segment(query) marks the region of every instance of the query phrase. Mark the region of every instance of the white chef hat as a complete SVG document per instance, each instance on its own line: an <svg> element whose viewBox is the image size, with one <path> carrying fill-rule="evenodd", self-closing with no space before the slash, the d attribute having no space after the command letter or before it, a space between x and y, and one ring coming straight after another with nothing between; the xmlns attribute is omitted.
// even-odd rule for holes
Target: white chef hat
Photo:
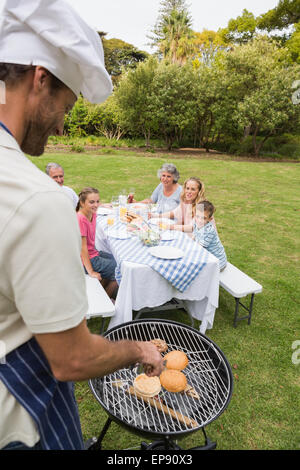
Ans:
<svg viewBox="0 0 300 470"><path fill-rule="evenodd" d="M97 32L85 23L69 4L63 0L6 0L0 19L0 62L27 65L36 65L43 66L64 83L78 96L80 92L90 103L98 103L103 101L112 93L112 83L104 65L104 54L101 40Z"/></svg>

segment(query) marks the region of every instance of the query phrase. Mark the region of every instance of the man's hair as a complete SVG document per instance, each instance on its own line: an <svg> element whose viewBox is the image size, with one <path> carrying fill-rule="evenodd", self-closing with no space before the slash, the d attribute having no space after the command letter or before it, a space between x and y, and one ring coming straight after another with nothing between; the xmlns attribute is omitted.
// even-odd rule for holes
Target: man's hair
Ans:
<svg viewBox="0 0 300 470"><path fill-rule="evenodd" d="M12 89L16 87L28 72L34 70L36 66L30 65L25 65L6 63L0 63L0 80L3 81L8 89ZM54 93L60 89L67 87L64 83L47 70L50 78L50 92Z"/></svg>
<svg viewBox="0 0 300 470"><path fill-rule="evenodd" d="M64 170L62 166L56 163L52 162L51 162L47 164L46 169L46 171L45 169L47 175L49 175L50 171L50 169L54 168L57 169L62 169L64 173Z"/></svg>

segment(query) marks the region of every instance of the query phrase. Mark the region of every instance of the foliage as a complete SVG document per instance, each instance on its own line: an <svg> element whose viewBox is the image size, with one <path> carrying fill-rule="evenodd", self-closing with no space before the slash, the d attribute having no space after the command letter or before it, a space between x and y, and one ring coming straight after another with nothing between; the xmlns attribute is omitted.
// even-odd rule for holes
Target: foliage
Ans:
<svg viewBox="0 0 300 470"><path fill-rule="evenodd" d="M194 119L195 113L194 76L194 72L192 67L189 63L185 66L180 66L176 64L169 64L161 62L156 70L155 79L152 90L151 101L151 107L150 105L152 119L163 136L168 149L170 149L176 140L180 141L183 133L191 124Z"/></svg>
<svg viewBox="0 0 300 470"><path fill-rule="evenodd" d="M204 29L201 33L199 32L194 32L194 48L195 52L193 60L193 63L195 67L199 66L201 62L206 65L212 65L213 62L217 53L228 48L228 46L225 41L222 35L218 32L213 31Z"/></svg>
<svg viewBox="0 0 300 470"><path fill-rule="evenodd" d="M225 43L232 43L243 44L247 42L252 39L255 35L256 29L256 20L253 14L246 9L244 9L241 16L239 16L235 19L230 19L227 27L219 31L219 33L223 39Z"/></svg>
<svg viewBox="0 0 300 470"><path fill-rule="evenodd" d="M184 0L162 0L160 14L153 31L152 42L152 46L157 46L159 53L163 58L168 60L172 63L184 64L196 51L194 42L195 36L191 28L192 23L191 18Z"/></svg>
<svg viewBox="0 0 300 470"><path fill-rule="evenodd" d="M158 65L158 61L152 57L139 65L134 71L130 71L124 74L114 94L114 100L120 111L120 122L122 126L133 134L140 134L144 135L146 141L146 145L149 145L150 136L153 131L157 130L157 124L152 113L150 105L151 105L152 89L155 75Z"/></svg>
<svg viewBox="0 0 300 470"><path fill-rule="evenodd" d="M102 33L102 41L104 52L105 62L105 66L108 72L112 77L113 79L120 76L123 69L134 69L138 64L140 62L144 61L149 55L147 52L138 50L136 47L119 39L114 38L110 39L106 39Z"/></svg>
<svg viewBox="0 0 300 470"><path fill-rule="evenodd" d="M231 52L222 56L219 63L225 71L224 77L227 84L227 99L231 100L233 106L231 122L242 132L249 125L253 138L253 151L257 157L263 145L270 136L284 131L288 128L292 129L299 120L299 108L294 105L291 100L291 89L293 81L297 78L300 70L299 66L293 66L287 67L284 50L265 38L261 37L248 44L234 48ZM259 134L265 137L258 145L257 138Z"/></svg>
<svg viewBox="0 0 300 470"><path fill-rule="evenodd" d="M259 29L270 31L277 29L284 29L300 21L300 4L299 0L279 0L278 4L275 8L270 10L264 14L260 16L257 20L257 24Z"/></svg>

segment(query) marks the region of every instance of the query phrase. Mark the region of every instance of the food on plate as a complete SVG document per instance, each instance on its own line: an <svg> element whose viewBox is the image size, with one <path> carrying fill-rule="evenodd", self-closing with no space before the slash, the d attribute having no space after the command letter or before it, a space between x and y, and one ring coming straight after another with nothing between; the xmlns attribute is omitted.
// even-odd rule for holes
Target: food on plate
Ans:
<svg viewBox="0 0 300 470"><path fill-rule="evenodd" d="M198 399L199 401L200 397L199 394L197 392L191 385L187 384L184 390L182 391L192 398Z"/></svg>
<svg viewBox="0 0 300 470"><path fill-rule="evenodd" d="M160 382L161 384L167 391L172 392L182 392L185 388L187 384L187 380L186 377L183 372L179 371L180 370L169 369L165 369L160 375Z"/></svg>
<svg viewBox="0 0 300 470"><path fill-rule="evenodd" d="M166 352L168 350L168 346L166 342L164 340L157 338L156 339L152 339L151 341L157 348L160 353Z"/></svg>
<svg viewBox="0 0 300 470"><path fill-rule="evenodd" d="M161 389L161 385L159 377L155 376L154 377L150 377L145 374L139 374L135 379L133 385L135 390L141 394L146 397L153 397L159 393Z"/></svg>
<svg viewBox="0 0 300 470"><path fill-rule="evenodd" d="M120 220L125 223L129 223L133 222L137 223L138 222L142 222L143 220L144 219L140 216L132 212L125 210L127 211L123 214L121 215L120 213Z"/></svg>
<svg viewBox="0 0 300 470"><path fill-rule="evenodd" d="M186 355L183 351L175 350L168 353L164 356L164 360L166 361L166 368L168 369L183 370L188 364L188 359Z"/></svg>

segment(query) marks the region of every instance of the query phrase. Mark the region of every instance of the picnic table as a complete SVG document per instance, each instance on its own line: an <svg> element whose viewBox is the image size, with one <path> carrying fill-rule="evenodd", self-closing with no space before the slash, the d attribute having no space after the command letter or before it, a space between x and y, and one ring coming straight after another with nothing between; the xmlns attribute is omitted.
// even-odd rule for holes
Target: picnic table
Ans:
<svg viewBox="0 0 300 470"><path fill-rule="evenodd" d="M167 253L171 247L183 250L183 257L174 259L152 256L151 249L143 245L137 236L130 234L121 220L116 220L112 227L107 224L109 212L101 211L97 217L95 246L97 250L112 253L117 263L116 276L119 286L118 293L115 304L115 314L110 320L109 329L132 320L132 312L141 310L146 307L158 307L173 299L177 299L183 302L185 310L194 318L201 321L200 332L204 334L206 330L213 327L215 311L218 306L219 290L219 264L217 258L195 242L185 233L172 231L173 237L166 237L160 243L161 251Z"/></svg>

